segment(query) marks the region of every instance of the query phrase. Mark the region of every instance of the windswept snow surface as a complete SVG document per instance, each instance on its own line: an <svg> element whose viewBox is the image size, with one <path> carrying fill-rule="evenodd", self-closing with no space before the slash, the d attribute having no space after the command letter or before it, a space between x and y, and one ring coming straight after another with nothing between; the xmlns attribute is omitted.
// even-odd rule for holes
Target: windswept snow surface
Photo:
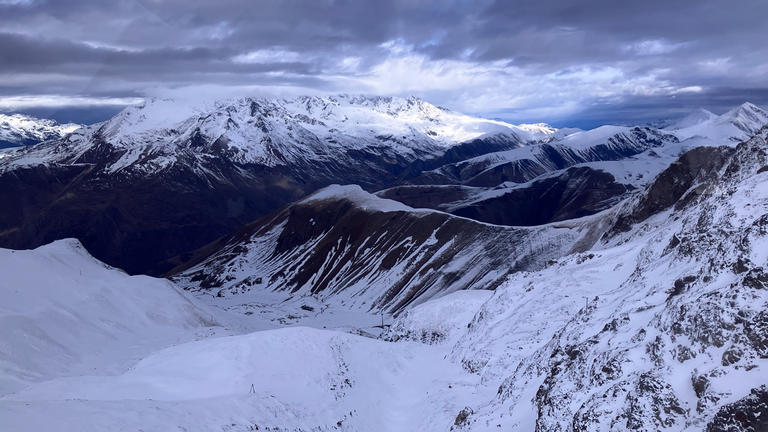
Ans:
<svg viewBox="0 0 768 432"><path fill-rule="evenodd" d="M768 123L768 113L753 104L747 102L735 108L720 116L715 115L700 108L678 122L667 128L682 138L701 137L720 143L738 143L749 138Z"/></svg>
<svg viewBox="0 0 768 432"><path fill-rule="evenodd" d="M227 313L223 308L208 308L201 300L187 295L170 282L146 277L131 277L93 260L75 240L64 240L30 251L0 250L0 263L4 277L0 285L5 302L0 307L0 389L0 425L4 431L144 431L167 430L208 431L213 430L246 431L258 430L439 431L450 429L457 412L474 400L491 398L494 390L477 386L479 378L446 359L450 346L429 346L413 342L391 343L372 339L370 334L341 324L355 323L375 332L378 315L362 319L325 309L289 320L295 326L271 330L264 329L286 326L276 324L272 316L281 312L279 299L265 296L262 311L271 308L272 314L245 316ZM459 316L452 317L456 327L465 327L480 304L479 294L455 294L476 299L452 306L465 305ZM297 326L304 323L342 327L336 331Z"/></svg>
<svg viewBox="0 0 768 432"><path fill-rule="evenodd" d="M355 205L365 210L387 212L405 211L410 212L420 212L424 213L430 211L415 209L393 200L385 199L380 198L365 191L358 185L332 185L318 191L299 202L308 203L315 201L346 199L355 203Z"/></svg>
<svg viewBox="0 0 768 432"><path fill-rule="evenodd" d="M168 281L141 276L129 276L92 258L76 240L60 240L32 251L15 251L0 249L0 294L3 298L0 307L0 395L19 390L32 384L57 377L94 373L122 373L136 361L159 348L223 331L212 318L213 311L181 291Z"/></svg>

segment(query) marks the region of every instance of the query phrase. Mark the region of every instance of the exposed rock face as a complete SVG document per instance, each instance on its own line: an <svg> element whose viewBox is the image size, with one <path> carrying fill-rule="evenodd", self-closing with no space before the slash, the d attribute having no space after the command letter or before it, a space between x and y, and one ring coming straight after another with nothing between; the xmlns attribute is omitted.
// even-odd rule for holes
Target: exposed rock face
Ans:
<svg viewBox="0 0 768 432"><path fill-rule="evenodd" d="M422 302L435 295L466 289L493 289L513 271L536 268L568 251L580 233L573 229L548 227L520 229L488 225L438 212L412 209L392 201L379 199L355 187L331 187L246 226L235 234L202 249L188 261L171 272L181 285L194 289L214 290L222 295L234 295L254 289L283 290L296 295L313 295L324 299L337 298L353 306L367 310L385 309L390 313L398 313L408 306Z"/></svg>
<svg viewBox="0 0 768 432"><path fill-rule="evenodd" d="M463 186L399 186L382 191L378 195L384 198L396 200L410 206L421 208L433 208L479 221L500 225L515 226L532 226L582 217L596 213L613 206L635 189L632 185L619 184L611 174L584 166L570 168L556 175L537 180L527 184L507 188L501 187L489 191Z"/></svg>
<svg viewBox="0 0 768 432"><path fill-rule="evenodd" d="M734 150L728 147L702 147L688 151L667 169L660 174L649 186L647 191L639 196L629 211L622 213L608 235L612 235L618 232L627 231L635 224L644 221L653 215L657 214L673 206L679 209L695 197L704 193L711 193L711 189L719 179L718 173Z"/></svg>
<svg viewBox="0 0 768 432"><path fill-rule="evenodd" d="M763 386L753 389L749 395L738 401L727 405L720 409L713 420L707 426L706 432L756 432L768 430L768 387Z"/></svg>

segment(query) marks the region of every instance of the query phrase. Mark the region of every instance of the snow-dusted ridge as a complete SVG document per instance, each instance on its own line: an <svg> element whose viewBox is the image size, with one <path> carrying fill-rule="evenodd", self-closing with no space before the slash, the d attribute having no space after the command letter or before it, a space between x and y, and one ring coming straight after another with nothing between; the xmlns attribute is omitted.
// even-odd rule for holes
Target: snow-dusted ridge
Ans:
<svg viewBox="0 0 768 432"><path fill-rule="evenodd" d="M181 286L194 292L209 293L227 304L246 305L265 293L285 293L294 304L309 301L319 308L335 307L366 313L383 312L397 314L428 299L464 289L492 289L505 279L507 274L516 270L542 267L546 261L566 254L586 231L573 227L505 227L483 223L433 210L413 209L397 202L377 197L355 186L333 185L267 216L186 256L186 260L168 274Z"/></svg>
<svg viewBox="0 0 768 432"><path fill-rule="evenodd" d="M70 123L64 124L60 124L55 121L47 119L40 119L35 117L19 114L8 115L4 114L0 114L0 148L36 144L48 140L55 139L59 139L84 126L77 124Z"/></svg>
<svg viewBox="0 0 768 432"><path fill-rule="evenodd" d="M303 199L299 202L306 204L321 201L328 201L347 200L364 210L385 212L394 212L398 211L413 212L425 211L412 208L393 200L383 199L364 191L359 185L332 185L318 191Z"/></svg>
<svg viewBox="0 0 768 432"><path fill-rule="evenodd" d="M768 113L753 104L747 102L735 108L720 116L716 116L708 111L699 109L669 128L682 138L700 137L719 143L738 143L748 139L762 128L768 121Z"/></svg>

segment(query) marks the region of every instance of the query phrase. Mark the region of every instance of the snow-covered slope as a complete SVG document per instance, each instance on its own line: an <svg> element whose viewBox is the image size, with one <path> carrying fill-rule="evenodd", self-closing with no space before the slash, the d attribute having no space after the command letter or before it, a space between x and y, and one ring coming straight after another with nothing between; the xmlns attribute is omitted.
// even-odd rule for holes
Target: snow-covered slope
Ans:
<svg viewBox="0 0 768 432"><path fill-rule="evenodd" d="M31 384L58 377L94 373L122 373L138 359L165 345L191 340L217 332L211 311L167 281L140 276L131 277L92 258L78 242L70 239L58 241L31 251L15 251L0 249L0 295L3 299L0 308L0 395L19 390Z"/></svg>
<svg viewBox="0 0 768 432"><path fill-rule="evenodd" d="M245 227L239 231L199 250L185 263L173 271L175 281L185 288L211 293L221 297L235 297L241 302L248 302L251 295L267 291L284 292L294 302L318 301L322 304L342 304L348 309L396 313L432 298L462 289L492 289L512 271L540 267L547 261L569 252L584 232L576 226L521 228L493 226L431 210L418 210L366 193L356 186L331 186Z"/></svg>
<svg viewBox="0 0 768 432"><path fill-rule="evenodd" d="M0 419L7 430L42 431L150 431L183 430L191 432L221 430L236 432L257 431L329 431L368 432L445 431L452 426L457 411L478 397L477 378L444 359L445 350L412 343L389 343L336 332L304 328L291 328L202 341L168 348L145 358L124 374L117 376L86 376L55 380L0 399Z"/></svg>
<svg viewBox="0 0 768 432"><path fill-rule="evenodd" d="M667 130L676 130L685 129L691 127L713 120L719 116L703 108L698 108L683 118L676 121L672 124L666 127Z"/></svg>
<svg viewBox="0 0 768 432"><path fill-rule="evenodd" d="M767 358L768 258L768 128L764 128L756 137L734 149L700 151L666 170L647 190L607 215L605 221L614 226L592 250L561 259L542 271L517 273L486 302L452 352L454 360L481 376L483 382L500 390L494 399L478 405L464 423L464 430L513 430L552 431L666 430L675 431L751 431L766 426L760 415L767 414L762 387L768 384ZM734 420L734 409L742 411Z"/></svg>
<svg viewBox="0 0 768 432"><path fill-rule="evenodd" d="M0 148L36 144L47 140L60 139L79 128L83 127L83 125L69 123L67 124L60 124L55 121L47 119L41 119L30 116L18 114L8 115L0 114Z"/></svg>

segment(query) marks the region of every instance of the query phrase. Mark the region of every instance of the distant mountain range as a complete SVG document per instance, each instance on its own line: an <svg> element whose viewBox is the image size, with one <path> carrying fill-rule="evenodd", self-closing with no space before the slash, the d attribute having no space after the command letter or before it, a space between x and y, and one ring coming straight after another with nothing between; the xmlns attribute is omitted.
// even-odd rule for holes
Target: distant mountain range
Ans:
<svg viewBox="0 0 768 432"><path fill-rule="evenodd" d="M609 208L651 180L687 148L736 143L768 121L768 114L748 103L720 117L694 115L664 129L607 126L588 131L553 128L545 124L517 125L463 115L414 98L390 98L340 95L336 97L302 97L294 99L244 99L191 104L167 100L151 100L123 111L109 121L76 129L60 138L1 154L0 161L0 202L6 210L0 217L0 247L32 248L60 238L76 237L98 258L133 273L162 273L169 270L162 261L191 251L331 184L358 184L366 191L416 207L429 208L500 225L537 225L588 215Z"/></svg>
<svg viewBox="0 0 768 432"><path fill-rule="evenodd" d="M54 120L42 119L30 116L19 114L8 115L0 114L0 148L14 147L25 145L32 145L49 140L60 139L79 128L84 127L82 125L70 123L66 124L60 124Z"/></svg>

